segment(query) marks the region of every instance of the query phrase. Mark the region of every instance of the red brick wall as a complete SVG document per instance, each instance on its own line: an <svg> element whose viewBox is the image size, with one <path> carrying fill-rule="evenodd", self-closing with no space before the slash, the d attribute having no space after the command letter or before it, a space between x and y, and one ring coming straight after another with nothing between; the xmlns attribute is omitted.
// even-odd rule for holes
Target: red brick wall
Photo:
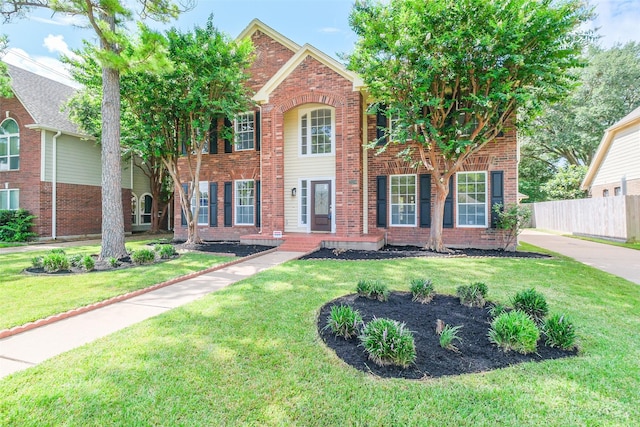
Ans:
<svg viewBox="0 0 640 427"><path fill-rule="evenodd" d="M608 190L608 196L615 196L615 187L622 187L621 182L608 184L598 185L592 186L590 191L591 197L595 198L599 197L603 197L603 192L605 189ZM640 195L640 179L633 180L628 180L626 183L626 195Z"/></svg>
<svg viewBox="0 0 640 427"><path fill-rule="evenodd" d="M255 60L249 71L251 77L247 85L255 92L259 91L273 75L277 73L287 61L293 57L294 53L286 47L258 30L252 34L251 39L255 50Z"/></svg>

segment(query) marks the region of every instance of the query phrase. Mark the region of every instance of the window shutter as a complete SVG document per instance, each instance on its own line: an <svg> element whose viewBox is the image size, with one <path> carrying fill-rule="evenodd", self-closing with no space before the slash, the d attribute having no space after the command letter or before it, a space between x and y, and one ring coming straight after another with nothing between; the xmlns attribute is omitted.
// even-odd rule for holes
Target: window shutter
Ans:
<svg viewBox="0 0 640 427"><path fill-rule="evenodd" d="M184 228L185 227L187 226L187 222L185 213L181 206L181 224ZM188 184L182 184L183 190L187 195L187 197L190 201L189 197L188 190Z"/></svg>
<svg viewBox="0 0 640 427"><path fill-rule="evenodd" d="M232 144L233 134L231 131L231 136L226 137L224 141L225 143L224 153L231 153L232 151ZM225 117L224 120L224 127L227 128L233 128L233 124L229 119Z"/></svg>
<svg viewBox="0 0 640 427"><path fill-rule="evenodd" d="M380 228L387 228L387 176L377 176L377 186L376 219L376 226Z"/></svg>
<svg viewBox="0 0 640 427"><path fill-rule="evenodd" d="M455 191L454 184L453 176L451 176L449 182L449 192L445 200L443 220L443 228L453 228L454 224L453 213L453 195Z"/></svg>
<svg viewBox="0 0 640 427"><path fill-rule="evenodd" d="M258 179L256 182L255 180L255 198L256 214L255 223L256 227L260 227L261 225L261 183Z"/></svg>
<svg viewBox="0 0 640 427"><path fill-rule="evenodd" d="M212 120L212 121L210 129L210 135L209 154L217 154L218 152L218 119L217 117L213 119Z"/></svg>
<svg viewBox="0 0 640 427"><path fill-rule="evenodd" d="M180 142L181 148L181 154L182 156L186 156L187 155L186 142L184 140Z"/></svg>
<svg viewBox="0 0 640 427"><path fill-rule="evenodd" d="M218 208L217 191L217 187L218 189L217 183L210 182L209 185L210 186L209 191L209 199L210 207L209 211L210 219L210 227L217 227L218 223L217 222Z"/></svg>
<svg viewBox="0 0 640 427"><path fill-rule="evenodd" d="M491 227L495 229L498 218L498 216L493 210L493 206L497 204L504 205L504 199L503 176L503 171L491 171L491 206L490 204L491 211Z"/></svg>
<svg viewBox="0 0 640 427"><path fill-rule="evenodd" d="M386 114L386 105L380 105L376 114L376 131L377 145L380 146L385 145L388 141L388 136L387 132L388 122Z"/></svg>
<svg viewBox="0 0 640 427"><path fill-rule="evenodd" d="M232 182L225 182L224 185L224 227L228 227L232 226Z"/></svg>
<svg viewBox="0 0 640 427"><path fill-rule="evenodd" d="M431 174L420 174L420 228L430 228L431 222Z"/></svg>
<svg viewBox="0 0 640 427"><path fill-rule="evenodd" d="M254 123L255 135L254 139L255 143L255 147L256 151L260 151L261 147L261 116L260 111L256 111L254 117Z"/></svg>

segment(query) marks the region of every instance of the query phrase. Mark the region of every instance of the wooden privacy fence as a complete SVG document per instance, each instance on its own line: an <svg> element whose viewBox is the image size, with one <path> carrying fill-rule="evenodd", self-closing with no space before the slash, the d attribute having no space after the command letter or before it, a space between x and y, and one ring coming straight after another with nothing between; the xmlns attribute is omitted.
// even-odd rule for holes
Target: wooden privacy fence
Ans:
<svg viewBox="0 0 640 427"><path fill-rule="evenodd" d="M532 227L566 233L599 237L631 242L640 240L640 195L557 201L534 203L530 205L532 212Z"/></svg>

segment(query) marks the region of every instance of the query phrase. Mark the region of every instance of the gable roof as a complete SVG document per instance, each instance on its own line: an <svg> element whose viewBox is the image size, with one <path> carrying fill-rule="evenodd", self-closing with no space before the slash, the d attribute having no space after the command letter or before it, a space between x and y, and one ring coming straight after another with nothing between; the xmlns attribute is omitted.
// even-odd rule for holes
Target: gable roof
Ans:
<svg viewBox="0 0 640 427"><path fill-rule="evenodd" d="M12 91L31 116L36 123L26 126L30 128L58 131L77 136L84 136L75 124L70 121L66 113L61 111L63 105L75 92L74 88L23 69L10 64L6 64L11 78Z"/></svg>
<svg viewBox="0 0 640 427"><path fill-rule="evenodd" d="M581 189L586 190L590 188L596 175L602 164L612 144L614 135L620 130L636 124L640 124L640 107L638 107L606 130L596 152L585 177L581 185Z"/></svg>
<svg viewBox="0 0 640 427"><path fill-rule="evenodd" d="M269 37L275 40L293 52L297 52L300 48L300 46L291 40L275 30L256 18L252 20L244 30L238 35L237 40L241 40L245 38L250 37L257 31L260 31Z"/></svg>

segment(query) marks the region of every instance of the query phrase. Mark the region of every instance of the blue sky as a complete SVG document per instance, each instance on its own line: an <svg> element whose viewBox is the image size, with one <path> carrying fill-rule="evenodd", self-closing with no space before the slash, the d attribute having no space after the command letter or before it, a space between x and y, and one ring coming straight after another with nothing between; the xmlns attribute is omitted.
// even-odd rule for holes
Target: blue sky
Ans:
<svg viewBox="0 0 640 427"><path fill-rule="evenodd" d="M253 18L257 18L300 45L309 43L335 58L338 53L351 51L356 38L348 24L348 16L353 0L198 0L197 5L193 10L183 14L170 25L187 31L195 25L204 25L209 15L213 13L215 26L233 37L237 36ZM83 23L79 18L61 15L52 15L50 11L40 10L10 24L2 24L0 32L9 35L9 54L4 57L5 61L57 79L61 78L53 70L65 72L58 59L61 54L69 53L69 49L80 48L83 37L92 40L96 37L89 31L73 25ZM601 44L608 47L616 43L622 43L633 40L640 42L640 0L592 0L598 15L592 26L600 28Z"/></svg>

